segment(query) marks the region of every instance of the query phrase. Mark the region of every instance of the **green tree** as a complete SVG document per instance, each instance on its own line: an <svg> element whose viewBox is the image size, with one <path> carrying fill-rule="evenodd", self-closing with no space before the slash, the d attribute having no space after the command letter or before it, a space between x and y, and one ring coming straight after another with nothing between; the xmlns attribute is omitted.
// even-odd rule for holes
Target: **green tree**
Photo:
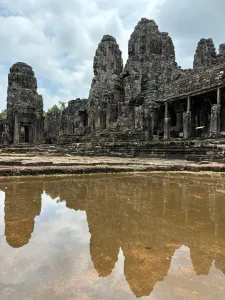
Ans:
<svg viewBox="0 0 225 300"><path fill-rule="evenodd" d="M66 103L61 101L58 101L58 106L61 111L65 109L66 107Z"/></svg>
<svg viewBox="0 0 225 300"><path fill-rule="evenodd" d="M50 108L49 108L47 112L50 113L54 112L59 110L59 108L56 104L54 105Z"/></svg>
<svg viewBox="0 0 225 300"><path fill-rule="evenodd" d="M50 113L59 111L63 111L66 107L66 103L61 101L58 101L58 104L59 105L55 104L50 108L48 109L47 113Z"/></svg>
<svg viewBox="0 0 225 300"><path fill-rule="evenodd" d="M3 121L1 120L6 120L7 118L7 110L5 109L1 111L0 114L0 120Z"/></svg>

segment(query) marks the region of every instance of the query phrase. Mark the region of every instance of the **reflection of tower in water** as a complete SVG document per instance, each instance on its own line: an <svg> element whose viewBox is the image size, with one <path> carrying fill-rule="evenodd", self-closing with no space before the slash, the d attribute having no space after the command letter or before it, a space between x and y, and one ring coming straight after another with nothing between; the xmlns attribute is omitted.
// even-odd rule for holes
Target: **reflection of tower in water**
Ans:
<svg viewBox="0 0 225 300"><path fill-rule="evenodd" d="M184 210L185 218L185 226L189 225L188 224L188 217L189 205L188 188L186 184L183 184L181 187L182 191L181 196L181 205L183 212Z"/></svg>
<svg viewBox="0 0 225 300"><path fill-rule="evenodd" d="M104 277L109 276L114 268L117 261L120 248L120 244L118 232L118 228L120 228L120 216L118 210L117 191L115 188L115 192L113 195L111 190L112 186L107 187L107 181L103 180L104 181L98 181L89 185L88 194L88 199L86 208L87 218L89 229L91 235L90 246L90 253L94 267L100 277Z"/></svg>
<svg viewBox="0 0 225 300"><path fill-rule="evenodd" d="M220 216L220 224L218 222L220 214L225 215L224 208L213 185L209 189L187 179L181 180L151 176L136 176L132 177L112 176L105 177L101 176L94 176L88 178L84 177L55 180L45 180L43 186L47 194L66 201L66 206L71 209L86 211L89 230L91 235L90 244L90 253L93 265L99 277L106 277L111 274L117 261L120 248L122 249L125 258L124 265L124 275L132 291L137 297L148 296L152 291L157 282L164 280L168 273L174 252L183 245L189 246L194 270L197 275L207 275L214 259L216 268L224 271L225 256L222 251L225 223ZM6 203L5 214L7 242L14 247L21 247L28 242L34 227L34 218L41 211L40 197L42 189L41 184L33 182L29 185L25 183L17 183L6 191ZM215 236L214 226L216 222L220 225ZM19 224L17 229L14 224Z"/></svg>
<svg viewBox="0 0 225 300"><path fill-rule="evenodd" d="M41 204L42 184L38 182L26 183L19 183L15 182L15 183L9 185L5 192L5 234L7 243L13 248L17 248L22 247L28 243L31 237L31 235L34 229L34 218L40 214L41 208Z"/></svg>

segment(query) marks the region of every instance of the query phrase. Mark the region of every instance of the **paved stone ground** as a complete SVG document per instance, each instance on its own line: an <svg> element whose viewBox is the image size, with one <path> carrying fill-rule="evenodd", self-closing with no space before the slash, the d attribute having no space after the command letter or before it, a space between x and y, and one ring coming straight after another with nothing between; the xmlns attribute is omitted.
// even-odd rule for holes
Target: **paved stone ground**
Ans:
<svg viewBox="0 0 225 300"><path fill-rule="evenodd" d="M13 154L9 155L0 155L0 176L38 175L59 174L79 174L102 173L136 172L170 171L186 171L197 172L202 171L225 172L225 164L214 162L192 162L184 160L170 159L142 158L129 158L107 157L94 157L72 156L69 155L65 156L44 156L24 154Z"/></svg>

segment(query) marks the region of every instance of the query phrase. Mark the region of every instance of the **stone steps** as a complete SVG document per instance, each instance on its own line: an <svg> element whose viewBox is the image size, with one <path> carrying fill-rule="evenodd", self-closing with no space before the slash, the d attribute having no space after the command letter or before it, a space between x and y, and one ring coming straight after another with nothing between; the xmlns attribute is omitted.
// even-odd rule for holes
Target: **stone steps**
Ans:
<svg viewBox="0 0 225 300"><path fill-rule="evenodd" d="M9 155L13 154L46 155L63 155L98 156L139 157L160 158L177 158L198 161L211 161L220 159L224 160L225 145L219 141L197 141L193 140L189 141L180 140L166 141L157 141L149 143L145 142L134 142L131 140L124 142L109 142L76 143L65 145L49 145L45 144L33 146L23 145L14 146L6 148L2 146L1 151L3 155L7 154Z"/></svg>
<svg viewBox="0 0 225 300"><path fill-rule="evenodd" d="M214 157L215 156L201 155L187 155L186 158L186 160L191 161L200 161L198 162L204 161L209 162L213 161Z"/></svg>

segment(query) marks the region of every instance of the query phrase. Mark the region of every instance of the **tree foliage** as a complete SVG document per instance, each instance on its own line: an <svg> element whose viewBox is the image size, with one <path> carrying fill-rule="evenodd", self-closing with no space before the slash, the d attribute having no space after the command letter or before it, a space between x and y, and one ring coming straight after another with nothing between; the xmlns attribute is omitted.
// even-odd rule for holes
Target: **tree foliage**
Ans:
<svg viewBox="0 0 225 300"><path fill-rule="evenodd" d="M0 114L0 121L6 120L7 118L7 110L5 109L1 111Z"/></svg>
<svg viewBox="0 0 225 300"><path fill-rule="evenodd" d="M66 103L62 101L58 101L58 104L59 108L61 111L65 109L66 107Z"/></svg>
<svg viewBox="0 0 225 300"><path fill-rule="evenodd" d="M61 112L62 111L66 108L66 103L61 101L58 101L58 104L54 104L52 107L48 109L47 113L51 113L59 111Z"/></svg>

